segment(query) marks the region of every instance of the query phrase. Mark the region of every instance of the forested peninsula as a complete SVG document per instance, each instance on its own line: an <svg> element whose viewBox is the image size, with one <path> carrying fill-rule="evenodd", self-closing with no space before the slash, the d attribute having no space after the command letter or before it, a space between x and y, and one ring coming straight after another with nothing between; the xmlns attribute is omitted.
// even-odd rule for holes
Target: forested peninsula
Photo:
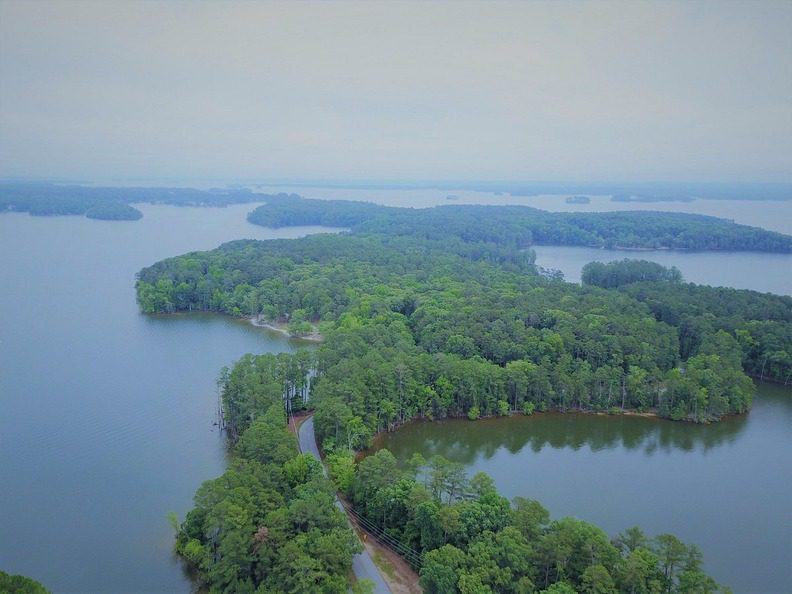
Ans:
<svg viewBox="0 0 792 594"><path fill-rule="evenodd" d="M316 459L295 455L282 412L316 405L315 424L324 436L323 447L335 488L355 505L349 512L361 526L399 554L420 573L420 583L426 594L585 594L648 593L711 594L720 588L703 570L702 551L668 533L649 538L636 526L610 539L602 530L585 521L568 517L550 521L550 513L537 501L517 496L511 503L497 492L490 477L481 472L468 479L461 465L436 456L427 461L419 453L402 469L385 449L356 463L354 450L370 442L369 416L362 418L352 410L368 398L364 393L347 403L334 390L356 390L335 384L322 369L331 362L325 359L333 347L324 344L316 358L308 351L243 357L232 369L221 372L220 383L224 415L236 460L222 477L204 483L195 496L195 507L178 529L177 550L195 568L210 591L260 594L317 592L337 594L347 591L340 573L359 544L342 529L326 483L320 479ZM379 379L397 394L411 378L402 367ZM371 417L388 419L398 410L393 402L390 408ZM361 583L354 590L366 592ZM382 367L368 375L387 371Z"/></svg>
<svg viewBox="0 0 792 594"><path fill-rule="evenodd" d="M291 195L274 197L248 215L249 222L273 228L302 225L318 225L349 228L355 234L371 234L404 235L436 240L452 236L468 243L479 243L520 249L533 245L563 245L611 248L649 249L723 250L792 253L792 236L734 223L730 220L695 214L636 211L576 213L553 213L525 206L507 205L447 205L423 209L388 207L366 202L306 199Z"/></svg>
<svg viewBox="0 0 792 594"><path fill-rule="evenodd" d="M262 484L273 485L270 446L250 445L283 432L283 411L315 410L315 428L337 489L350 498L362 523L393 544L419 570L426 593L547 592L714 592L718 585L702 572L701 552L668 534L649 539L635 527L611 541L595 526L569 518L552 521L538 502L500 497L485 474L468 479L459 466L437 458L400 469L385 450L356 464L353 452L367 447L377 432L391 431L410 420L528 414L551 410L649 413L677 420L706 423L749 410L754 386L747 374L788 382L792 369L792 297L684 284L678 271L645 261L587 265L582 287L537 273L530 248L533 236L507 216L500 235L493 217L476 218L476 209L426 226L411 214L397 213L403 224L371 210L366 220L355 222L355 207L332 219L278 218L283 224L336 224L352 228L352 234L312 236L296 240L234 241L213 250L169 258L139 272L137 299L144 312L207 311L320 326L325 340L314 352L244 357L221 377L223 420L238 460L227 474L204 485L196 496L196 506L179 529L177 548L213 591L298 592L266 543L271 531L304 547L295 553L308 564L323 529L341 529L332 521L321 521L315 538L304 535L314 524L289 517L298 483L277 483L278 504L265 508L276 515L258 516L253 503ZM346 551L342 562L313 566L314 591L341 592L344 586L336 577L346 565ZM292 197L253 213L287 213L283 203L312 204Z"/></svg>

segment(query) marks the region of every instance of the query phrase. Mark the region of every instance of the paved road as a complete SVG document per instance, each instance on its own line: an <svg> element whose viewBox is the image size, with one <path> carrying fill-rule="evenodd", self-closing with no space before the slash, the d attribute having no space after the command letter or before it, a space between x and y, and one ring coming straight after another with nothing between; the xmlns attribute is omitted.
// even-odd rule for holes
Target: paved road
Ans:
<svg viewBox="0 0 792 594"><path fill-rule="evenodd" d="M352 564L352 568L354 573L358 579L366 579L371 580L374 584L374 594L393 594L385 581L365 548L363 552L354 556ZM298 435L300 450L304 453L308 453L321 460L315 436L314 429L313 416L304 421L300 427ZM336 505L343 513L344 509L340 501L336 497ZM323 472L327 475L326 470L323 465Z"/></svg>

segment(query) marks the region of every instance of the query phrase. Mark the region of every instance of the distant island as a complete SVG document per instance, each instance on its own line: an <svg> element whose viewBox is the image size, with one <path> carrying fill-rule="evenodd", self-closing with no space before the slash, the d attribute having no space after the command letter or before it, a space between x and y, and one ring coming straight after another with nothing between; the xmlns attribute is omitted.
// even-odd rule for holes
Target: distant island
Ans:
<svg viewBox="0 0 792 594"><path fill-rule="evenodd" d="M792 183L786 182L579 182L533 181L407 182L399 183L351 182L335 182L324 180L320 183L287 183L278 185L296 188L307 186L319 186L337 189L372 190L442 190L450 193L463 190L489 193L495 195L507 195L524 197L545 195L634 196L650 201L672 201L693 199L712 200L792 201Z"/></svg>
<svg viewBox="0 0 792 594"><path fill-rule="evenodd" d="M665 202L678 202L689 203L695 201L695 198L691 196L667 196L645 195L638 195L616 194L611 197L612 202L629 202L642 203Z"/></svg>
<svg viewBox="0 0 792 594"><path fill-rule="evenodd" d="M144 203L183 206L197 206L220 207L234 204L264 202L271 197L266 194L253 193L248 189L233 188L229 189L199 190L190 188L148 187L106 187L40 183L2 182L0 186L0 211L25 212L35 216L85 215L89 218L107 220L138 220L144 215L132 205ZM284 193L280 198L288 198Z"/></svg>
<svg viewBox="0 0 792 594"><path fill-rule="evenodd" d="M85 212L85 216L92 219L109 220L138 220L144 215L137 209L128 204L122 202L110 201L105 202L100 202L88 208Z"/></svg>
<svg viewBox="0 0 792 594"><path fill-rule="evenodd" d="M568 204L589 204L591 199L587 196L579 195L577 196L570 196L566 198L565 202Z"/></svg>
<svg viewBox="0 0 792 594"><path fill-rule="evenodd" d="M572 212L549 212L525 206L509 205L447 205L423 209L389 207L366 202L306 199L291 195L271 197L247 216L250 222L272 228L306 225L316 225L347 228L356 234L412 235L435 240L454 240L521 249L534 245L564 245L606 248L750 251L792 253L792 236L734 223L730 220L695 214L637 211L576 213Z"/></svg>

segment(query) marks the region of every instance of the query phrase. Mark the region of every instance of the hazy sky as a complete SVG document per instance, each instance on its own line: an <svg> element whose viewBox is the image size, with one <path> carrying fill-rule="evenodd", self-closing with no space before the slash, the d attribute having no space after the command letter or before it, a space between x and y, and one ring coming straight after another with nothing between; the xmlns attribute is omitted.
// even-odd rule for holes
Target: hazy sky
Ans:
<svg viewBox="0 0 792 594"><path fill-rule="evenodd" d="M56 176L86 179L150 177L298 179L461 180L694 180L792 181L792 0L733 2L624 2L412 3L128 2L0 1L0 176Z"/></svg>

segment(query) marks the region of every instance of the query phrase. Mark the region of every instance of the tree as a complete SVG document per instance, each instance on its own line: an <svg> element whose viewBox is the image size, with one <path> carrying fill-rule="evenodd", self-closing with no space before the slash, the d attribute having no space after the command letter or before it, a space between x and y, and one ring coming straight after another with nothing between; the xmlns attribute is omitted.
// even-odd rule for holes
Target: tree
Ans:
<svg viewBox="0 0 792 594"><path fill-rule="evenodd" d="M615 594L618 592L613 579L607 569L601 564L593 565L586 568L581 577L581 591L585 594Z"/></svg>
<svg viewBox="0 0 792 594"><path fill-rule="evenodd" d="M433 550L426 554L420 573L420 582L425 594L455 594L461 592L457 586L465 564L466 558L465 553L452 545L444 545L441 547Z"/></svg>

